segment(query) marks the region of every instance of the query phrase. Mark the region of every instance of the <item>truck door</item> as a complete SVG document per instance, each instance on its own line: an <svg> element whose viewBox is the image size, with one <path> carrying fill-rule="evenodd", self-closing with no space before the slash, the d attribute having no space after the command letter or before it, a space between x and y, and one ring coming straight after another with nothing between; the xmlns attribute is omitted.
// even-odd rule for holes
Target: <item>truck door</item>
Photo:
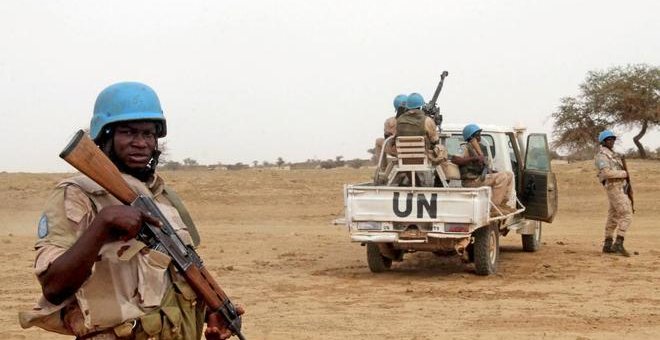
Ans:
<svg viewBox="0 0 660 340"><path fill-rule="evenodd" d="M527 208L524 214L525 218L542 221L550 223L554 218L557 209L558 195L557 191L556 178L551 169L551 164L546 134L530 134L527 139L527 143L523 174L523 191L521 201Z"/></svg>

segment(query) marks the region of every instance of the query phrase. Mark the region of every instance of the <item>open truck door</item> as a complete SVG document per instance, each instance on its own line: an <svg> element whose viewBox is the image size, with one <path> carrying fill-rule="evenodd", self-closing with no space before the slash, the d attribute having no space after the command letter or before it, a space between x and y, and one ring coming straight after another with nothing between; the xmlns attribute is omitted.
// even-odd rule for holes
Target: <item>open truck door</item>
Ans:
<svg viewBox="0 0 660 340"><path fill-rule="evenodd" d="M526 207L524 214L524 218L551 223L553 220L557 210L558 198L556 178L551 169L550 155L546 135L535 133L528 136L527 141L523 174L523 192L521 201Z"/></svg>

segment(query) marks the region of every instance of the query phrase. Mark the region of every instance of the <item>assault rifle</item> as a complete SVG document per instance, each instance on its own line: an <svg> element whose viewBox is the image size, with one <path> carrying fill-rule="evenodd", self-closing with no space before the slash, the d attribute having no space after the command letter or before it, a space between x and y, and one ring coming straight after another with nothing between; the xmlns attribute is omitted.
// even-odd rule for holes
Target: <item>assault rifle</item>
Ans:
<svg viewBox="0 0 660 340"><path fill-rule="evenodd" d="M449 75L447 71L443 71L441 75L441 79L437 86L433 96L431 100L422 108L426 115L432 118L435 122L439 130L441 130L441 126L442 124L443 118L438 107L437 102L439 95L442 89L445 78Z"/></svg>
<svg viewBox="0 0 660 340"><path fill-rule="evenodd" d="M484 158L484 162L486 162L485 156L481 148L481 144L478 142L476 138L471 138L469 142L469 143L475 151L477 155L483 158ZM488 174L492 172L488 164L484 164L484 167L482 171L481 177L482 179Z"/></svg>
<svg viewBox="0 0 660 340"><path fill-rule="evenodd" d="M205 302L210 313L217 313L224 319L228 328L241 340L245 339L241 332L241 317L230 300L204 266L202 260L192 247L185 245L181 239L151 198L136 193L126 182L121 175L118 169L112 162L83 131L79 130L61 153L60 157L104 188L124 204L129 205L150 214L162 222L160 227L145 223L139 231L137 238L151 248L167 254L171 257L173 264L199 297Z"/></svg>
<svg viewBox="0 0 660 340"><path fill-rule="evenodd" d="M621 157L621 158L623 169L624 170L626 171L627 175L626 179L627 183L626 188L626 193L631 203L631 207L633 211L633 213L635 212L634 205L633 189L632 186L630 179L630 174L627 165L626 160L624 156Z"/></svg>

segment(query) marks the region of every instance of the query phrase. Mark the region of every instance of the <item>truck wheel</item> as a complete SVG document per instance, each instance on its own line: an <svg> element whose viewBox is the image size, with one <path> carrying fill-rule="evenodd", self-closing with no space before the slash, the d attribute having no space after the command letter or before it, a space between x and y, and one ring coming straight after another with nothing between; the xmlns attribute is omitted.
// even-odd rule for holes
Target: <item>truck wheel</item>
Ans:
<svg viewBox="0 0 660 340"><path fill-rule="evenodd" d="M542 229L540 221L535 221L536 225L533 234L527 235L522 234L522 247L525 252L536 252L540 248L541 244L541 239Z"/></svg>
<svg viewBox="0 0 660 340"><path fill-rule="evenodd" d="M373 243L367 243L367 259L369 268L371 272L376 273L384 272L390 268L392 264L392 260L382 255L377 244Z"/></svg>
<svg viewBox="0 0 660 340"><path fill-rule="evenodd" d="M466 251L468 255L468 261L473 264L475 256L474 255L474 248L473 244L471 244L466 247Z"/></svg>
<svg viewBox="0 0 660 340"><path fill-rule="evenodd" d="M474 233L474 261L476 273L479 275L487 275L494 274L497 269L497 264L499 256L499 231L492 226L478 228Z"/></svg>

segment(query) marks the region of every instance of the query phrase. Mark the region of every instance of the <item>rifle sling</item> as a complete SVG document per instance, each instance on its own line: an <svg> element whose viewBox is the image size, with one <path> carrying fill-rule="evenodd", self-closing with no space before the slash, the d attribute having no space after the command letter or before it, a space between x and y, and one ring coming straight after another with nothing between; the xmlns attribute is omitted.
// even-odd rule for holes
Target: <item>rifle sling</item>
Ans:
<svg viewBox="0 0 660 340"><path fill-rule="evenodd" d="M162 192L166 198L171 202L174 207L178 212L182 220L187 227L192 240L195 247L198 247L201 241L199 233L189 212L178 195L174 190L167 186L166 185Z"/></svg>

